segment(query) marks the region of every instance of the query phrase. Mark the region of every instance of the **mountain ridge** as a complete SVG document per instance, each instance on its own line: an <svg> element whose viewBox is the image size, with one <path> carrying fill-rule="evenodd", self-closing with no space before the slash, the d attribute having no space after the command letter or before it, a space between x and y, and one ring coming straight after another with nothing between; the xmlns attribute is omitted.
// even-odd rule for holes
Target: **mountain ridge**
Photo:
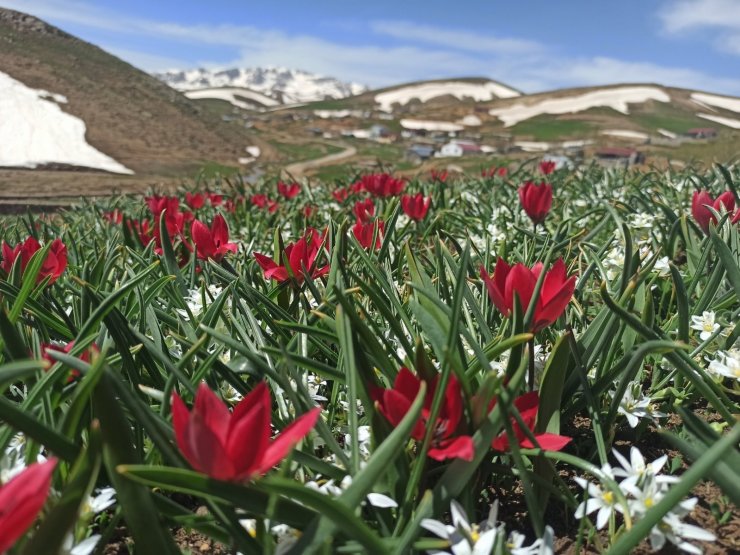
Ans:
<svg viewBox="0 0 740 555"><path fill-rule="evenodd" d="M235 164L240 157L244 157L245 147L258 143L246 129L228 125L196 103L139 69L95 46L25 13L0 8L0 71L31 89L40 89L68 99L61 107L63 111L85 122L85 137L88 143L141 176L173 176L192 171L208 162ZM264 153L270 153L269 145L260 145Z"/></svg>
<svg viewBox="0 0 740 555"><path fill-rule="evenodd" d="M152 75L173 88L182 92L205 89L232 88L244 88L272 98L283 104L290 104L332 99L339 99L364 93L368 90L366 86L357 83L341 81L335 78L321 75L297 69L267 66L268 67L244 68L237 67L220 70L211 70L204 68L198 68L186 70L174 70L153 73Z"/></svg>

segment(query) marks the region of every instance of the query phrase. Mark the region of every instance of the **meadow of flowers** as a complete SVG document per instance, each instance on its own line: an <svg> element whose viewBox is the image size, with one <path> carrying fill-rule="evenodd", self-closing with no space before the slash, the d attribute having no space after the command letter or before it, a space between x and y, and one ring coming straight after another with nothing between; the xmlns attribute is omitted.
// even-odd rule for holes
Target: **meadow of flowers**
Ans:
<svg viewBox="0 0 740 555"><path fill-rule="evenodd" d="M738 169L640 173L596 169L564 170L528 164L518 168L489 168L472 177L438 172L411 181L383 174L350 176L334 183L232 182L216 178L175 195L124 196L91 202L58 213L2 218L0 281L0 553L44 554L135 553L438 553L469 554L626 553L677 549L688 553L729 552L739 547L736 505L740 499L740 426L737 422L740 375L740 209Z"/></svg>

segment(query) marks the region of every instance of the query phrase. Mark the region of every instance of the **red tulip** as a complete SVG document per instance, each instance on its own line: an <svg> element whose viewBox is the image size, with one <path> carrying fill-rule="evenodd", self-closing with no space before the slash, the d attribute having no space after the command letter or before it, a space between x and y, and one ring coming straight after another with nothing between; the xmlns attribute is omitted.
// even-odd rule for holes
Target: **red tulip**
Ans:
<svg viewBox="0 0 740 555"><path fill-rule="evenodd" d="M3 240L2 247L2 264L0 265L6 274L10 274L13 265L20 256L21 272L24 271L33 255L41 248L37 240L30 235L23 243L19 243L12 247Z"/></svg>
<svg viewBox="0 0 740 555"><path fill-rule="evenodd" d="M509 316L513 309L515 292L522 310L527 310L538 278L543 269L542 264L537 262L531 270L519 262L512 267L499 257L493 275L489 276L484 267L480 267L480 274L485 284L492 302L504 316ZM562 259L558 259L550 270L546 273L536 305L532 326L532 331L537 332L555 322L559 316L563 313L574 293L576 276L567 277L565 264Z"/></svg>
<svg viewBox="0 0 740 555"><path fill-rule="evenodd" d="M405 186L405 182L401 179L397 179L386 173L380 174L370 174L364 176L352 186L356 193L361 190L366 191L374 196L385 197L398 195L402 192Z"/></svg>
<svg viewBox="0 0 740 555"><path fill-rule="evenodd" d="M158 219L163 211L167 210L168 213L178 213L180 210L178 197L168 197L156 195L144 198L151 212L156 219Z"/></svg>
<svg viewBox="0 0 740 555"><path fill-rule="evenodd" d="M434 181L438 181L442 183L446 182L449 176L449 172L446 170L441 170L432 169L430 172L431 179Z"/></svg>
<svg viewBox="0 0 740 555"><path fill-rule="evenodd" d="M245 200L243 196L239 195L233 199L229 198L225 201L224 206L224 210L228 213L235 213L238 205L243 204Z"/></svg>
<svg viewBox="0 0 740 555"><path fill-rule="evenodd" d="M726 211L731 213L735 207L735 199L732 191L727 191L719 195L716 199L712 199L711 195L706 191L694 192L692 200L692 213L693 217L705 233L709 233L710 222L716 224L717 220L709 208L710 207L718 212ZM732 217L733 224L737 219L737 215Z"/></svg>
<svg viewBox="0 0 740 555"><path fill-rule="evenodd" d="M253 205L259 208L266 208L268 200L267 196L263 194L256 194L251 197L250 201Z"/></svg>
<svg viewBox="0 0 740 555"><path fill-rule="evenodd" d="M0 553L4 553L9 550L18 539L31 527L46 501L51 485L52 475L57 463L57 459L51 458L42 463L35 463L30 465L3 485L0 485Z"/></svg>
<svg viewBox="0 0 740 555"><path fill-rule="evenodd" d="M204 260L211 258L216 261L221 261L227 252L236 253L238 248L236 244L228 242L229 236L228 226L222 215L218 214L214 219L210 229L203 223L197 220L194 221L191 227L191 235L197 251L197 258Z"/></svg>
<svg viewBox="0 0 740 555"><path fill-rule="evenodd" d="M285 197L287 199L291 199L295 197L300 193L301 189L301 185L295 182L288 184L282 182L278 182L277 187L278 193Z"/></svg>
<svg viewBox="0 0 740 555"><path fill-rule="evenodd" d="M356 202L353 208L353 212L359 222L366 223L374 216L375 212L375 206L372 199L368 198L363 201Z"/></svg>
<svg viewBox="0 0 740 555"><path fill-rule="evenodd" d="M127 224L130 230L136 233L141 243L144 247L148 246L150 242L154 240L154 235L150 220L146 219L142 220L127 220Z"/></svg>
<svg viewBox="0 0 740 555"><path fill-rule="evenodd" d="M172 398L173 426L178 447L185 458L194 469L215 479L241 482L263 475L286 457L290 450L312 430L322 410L318 406L300 416L283 430L279 436L271 442L271 398L265 382L261 382L230 412L223 402L203 383L198 388L193 409L189 411L180 397L175 393Z"/></svg>
<svg viewBox="0 0 740 555"><path fill-rule="evenodd" d="M548 175L552 173L556 170L556 162L548 160L544 160L539 163L539 171L544 175Z"/></svg>
<svg viewBox="0 0 740 555"><path fill-rule="evenodd" d="M551 185L543 182L538 185L528 180L524 185L520 187L518 191L521 204L526 213L535 225L543 222L546 218L550 210L552 203L552 189Z"/></svg>
<svg viewBox="0 0 740 555"><path fill-rule="evenodd" d="M113 224L120 225L123 221L123 213L117 208L112 211L107 211L102 214L104 219Z"/></svg>
<svg viewBox="0 0 740 555"><path fill-rule="evenodd" d="M305 280L305 271L314 279L326 275L329 271L328 265L318 268L316 266L316 260L319 254L324 238L318 231L309 227L302 238L294 244L292 243L285 247L283 255L279 261L275 261L260 253L254 253L255 259L263 270L265 279L273 279L279 282L284 282L292 279L299 284Z"/></svg>
<svg viewBox="0 0 740 555"><path fill-rule="evenodd" d="M305 218L310 218L315 215L318 211L318 208L314 205L308 204L304 206L303 210L303 214Z"/></svg>
<svg viewBox="0 0 740 555"><path fill-rule="evenodd" d="M145 199L154 218L153 232L158 245L161 247L160 229L159 224L162 212L166 211L165 216L165 223L168 234L172 240L184 232L186 223L193 220L194 216L191 212L180 212L179 199L176 197L170 197L152 196Z"/></svg>
<svg viewBox="0 0 740 555"><path fill-rule="evenodd" d="M202 193L195 193L185 192L185 201L188 206L193 210L197 210L203 207L206 199L206 195Z"/></svg>
<svg viewBox="0 0 740 555"><path fill-rule="evenodd" d="M363 248L368 249L371 247L375 233L375 222L370 222L364 223L359 221L352 227L352 231L355 237ZM380 220L377 220L377 234L374 249L380 249L382 237L384 233L384 222Z"/></svg>
<svg viewBox="0 0 740 555"><path fill-rule="evenodd" d="M75 341L71 341L64 346L53 344L47 344L45 343L40 346L42 358L50 367L58 361L51 356L50 357L49 352L52 351L68 354L72 351ZM91 354L99 352L97 345L93 344L80 354L78 356L79 359L89 364L91 359ZM68 382L72 381L75 377L79 376L79 371L72 369L68 378Z"/></svg>
<svg viewBox="0 0 740 555"><path fill-rule="evenodd" d="M339 188L335 190L331 193L333 197L338 203L342 203L348 198L349 194L349 190L345 187L346 188Z"/></svg>
<svg viewBox="0 0 740 555"><path fill-rule="evenodd" d="M46 257L37 275L37 284L49 277L48 285L52 285L63 273L67 266L67 249L63 242L59 239L55 239L51 244ZM3 259L0 266L6 273L10 273L13 265L20 256L20 262L21 272L24 272L33 255L42 248L41 246L33 236L29 236L24 242L11 247L3 240L2 247L2 253Z"/></svg>
<svg viewBox="0 0 740 555"><path fill-rule="evenodd" d="M251 197L251 201L253 205L263 209L266 208L269 213L274 213L277 209L279 205L278 205L277 201L270 199L264 194L256 194Z"/></svg>
<svg viewBox="0 0 740 555"><path fill-rule="evenodd" d="M505 177L508 173L508 168L504 167L493 167L481 170L481 177L495 177L493 176Z"/></svg>
<svg viewBox="0 0 740 555"><path fill-rule="evenodd" d="M427 198L424 198L421 192L414 196L408 195L403 195L401 199L401 205L404 212L408 217L416 221L420 221L425 218L431 204L431 197Z"/></svg>
<svg viewBox="0 0 740 555"><path fill-rule="evenodd" d="M223 196L219 194L212 193L208 193L209 203L210 201L211 206L215 207L220 206L223 202Z"/></svg>
<svg viewBox="0 0 740 555"><path fill-rule="evenodd" d="M530 392L515 399L514 404L527 428L532 432L539 446L546 451L560 451L573 439L569 437L550 433L533 433L539 407L539 397L538 392ZM534 444L529 440L520 427L516 419L512 418L512 425L514 434L517 439L519 446L523 448L535 448ZM510 451L510 441L505 431L492 441L492 448L497 451L506 452Z"/></svg>
<svg viewBox="0 0 740 555"><path fill-rule="evenodd" d="M469 462L474 457L474 444L471 436L456 433L463 416L463 401L461 388L455 376L451 374L445 393L444 399L435 423L428 422L439 377L438 375L430 385L428 382L422 413L410 435L417 441L423 441L428 426L434 426L434 434L428 456L437 461L453 458L460 458ZM379 410L392 426L397 426L410 408L420 388L421 380L404 367L400 369L394 381L393 388L388 389L376 388L371 393Z"/></svg>

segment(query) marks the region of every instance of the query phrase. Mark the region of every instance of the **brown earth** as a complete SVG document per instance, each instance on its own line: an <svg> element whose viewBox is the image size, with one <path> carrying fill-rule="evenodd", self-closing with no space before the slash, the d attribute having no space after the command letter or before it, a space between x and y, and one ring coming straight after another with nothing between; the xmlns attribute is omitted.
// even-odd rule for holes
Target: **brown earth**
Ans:
<svg viewBox="0 0 740 555"><path fill-rule="evenodd" d="M32 16L0 8L0 70L29 87L41 89L66 96L69 103L59 105L63 110L82 119L87 125L86 139L93 146L142 176L172 177L191 173L208 162L237 166L237 158L245 156L245 147L251 145L259 146L266 161L274 156L275 150L241 125L226 122L153 77L95 46L72 36ZM1 183L4 189L8 184L7 176Z"/></svg>

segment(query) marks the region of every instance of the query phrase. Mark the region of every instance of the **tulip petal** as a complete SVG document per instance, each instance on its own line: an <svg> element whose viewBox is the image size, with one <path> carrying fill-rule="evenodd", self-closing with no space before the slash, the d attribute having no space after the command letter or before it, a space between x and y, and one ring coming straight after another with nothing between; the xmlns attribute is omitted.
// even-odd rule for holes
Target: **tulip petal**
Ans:
<svg viewBox="0 0 740 555"><path fill-rule="evenodd" d="M440 414L444 416L448 421L445 436L448 437L454 433L458 426L463 414L463 406L461 386L459 382L454 375L451 374L445 394L445 400Z"/></svg>
<svg viewBox="0 0 740 555"><path fill-rule="evenodd" d="M228 243L229 235L229 231L227 223L221 214L217 214L214 219L211 228L211 234L214 244L219 247Z"/></svg>
<svg viewBox="0 0 740 555"><path fill-rule="evenodd" d="M191 449L188 440L188 431L190 414L185 404L177 393L173 393L172 398L172 419L176 442L185 459L193 465L196 459L195 454Z"/></svg>
<svg viewBox="0 0 740 555"><path fill-rule="evenodd" d="M552 297L548 301L545 305L539 306L535 314L535 320L533 326L533 331L538 331L553 323L563 314L573 295L575 288L576 277L572 276L568 280L563 283L559 291Z"/></svg>
<svg viewBox="0 0 740 555"><path fill-rule="evenodd" d="M535 434L535 438L542 449L546 451L561 451L566 445L572 441L572 438L550 433L543 433L541 434ZM520 446L524 448L534 448L533 444L529 439L525 439L520 442Z"/></svg>
<svg viewBox="0 0 740 555"><path fill-rule="evenodd" d="M190 461L193 468L213 478L221 480L232 480L237 478L234 467L226 452L224 445L214 431L208 424L203 415L194 408L190 416L189 425L186 429L186 439L195 460Z"/></svg>
<svg viewBox="0 0 740 555"><path fill-rule="evenodd" d="M261 475L265 473L285 458L289 451L308 434L314 427L321 412L321 407L316 407L300 416L280 433L275 439L267 448L261 461L258 471Z"/></svg>
<svg viewBox="0 0 740 555"><path fill-rule="evenodd" d="M191 225L191 237L197 249L199 258L203 259L207 259L212 257L215 251L215 247L211 233L208 227L203 223L195 219Z"/></svg>
<svg viewBox="0 0 740 555"><path fill-rule="evenodd" d="M226 445L226 452L234 467L237 478L246 478L253 474L262 456L268 449L271 432L271 405L268 392L267 403L260 401L248 405L248 410L241 410L237 421L236 412L233 416ZM244 404L245 398L240 404Z"/></svg>
<svg viewBox="0 0 740 555"><path fill-rule="evenodd" d="M392 426L397 426L409 410L411 406L411 402L404 394L392 389L385 389L382 400L379 404L380 411ZM419 440L423 439L425 431L424 425L420 417L410 435L415 439Z"/></svg>
<svg viewBox="0 0 740 555"><path fill-rule="evenodd" d="M506 279L504 294L506 305L513 308L514 304L514 293L518 298L522 311L526 311L529 305L536 283L537 279L530 269L523 264L517 263L511 269Z"/></svg>
<svg viewBox="0 0 740 555"><path fill-rule="evenodd" d="M442 441L435 446L431 447L428 452L428 456L435 460L440 461L452 458L459 458L466 461L471 461L474 456L474 443L472 437L468 436L457 436L457 437Z"/></svg>
<svg viewBox="0 0 740 555"><path fill-rule="evenodd" d="M44 505L48 496L53 473L57 463L56 459L52 458L42 463L35 463L30 465L0 488L0 553L5 553L27 530L31 526Z"/></svg>
<svg viewBox="0 0 740 555"><path fill-rule="evenodd" d="M416 376L406 367L402 367L394 379L393 390L404 396L409 402L413 402L420 388L421 380Z"/></svg>
<svg viewBox="0 0 740 555"><path fill-rule="evenodd" d="M480 275L487 289L490 298L496 308L505 316L509 316L512 307L506 303L505 294L505 290L506 278L510 270L509 265L499 257L493 275L489 276L484 267L480 266Z"/></svg>
<svg viewBox="0 0 740 555"><path fill-rule="evenodd" d="M201 383L198 388L193 409L193 413L199 414L208 428L212 430L215 435L222 444L226 441L231 415L227 407L219 398L205 383Z"/></svg>

